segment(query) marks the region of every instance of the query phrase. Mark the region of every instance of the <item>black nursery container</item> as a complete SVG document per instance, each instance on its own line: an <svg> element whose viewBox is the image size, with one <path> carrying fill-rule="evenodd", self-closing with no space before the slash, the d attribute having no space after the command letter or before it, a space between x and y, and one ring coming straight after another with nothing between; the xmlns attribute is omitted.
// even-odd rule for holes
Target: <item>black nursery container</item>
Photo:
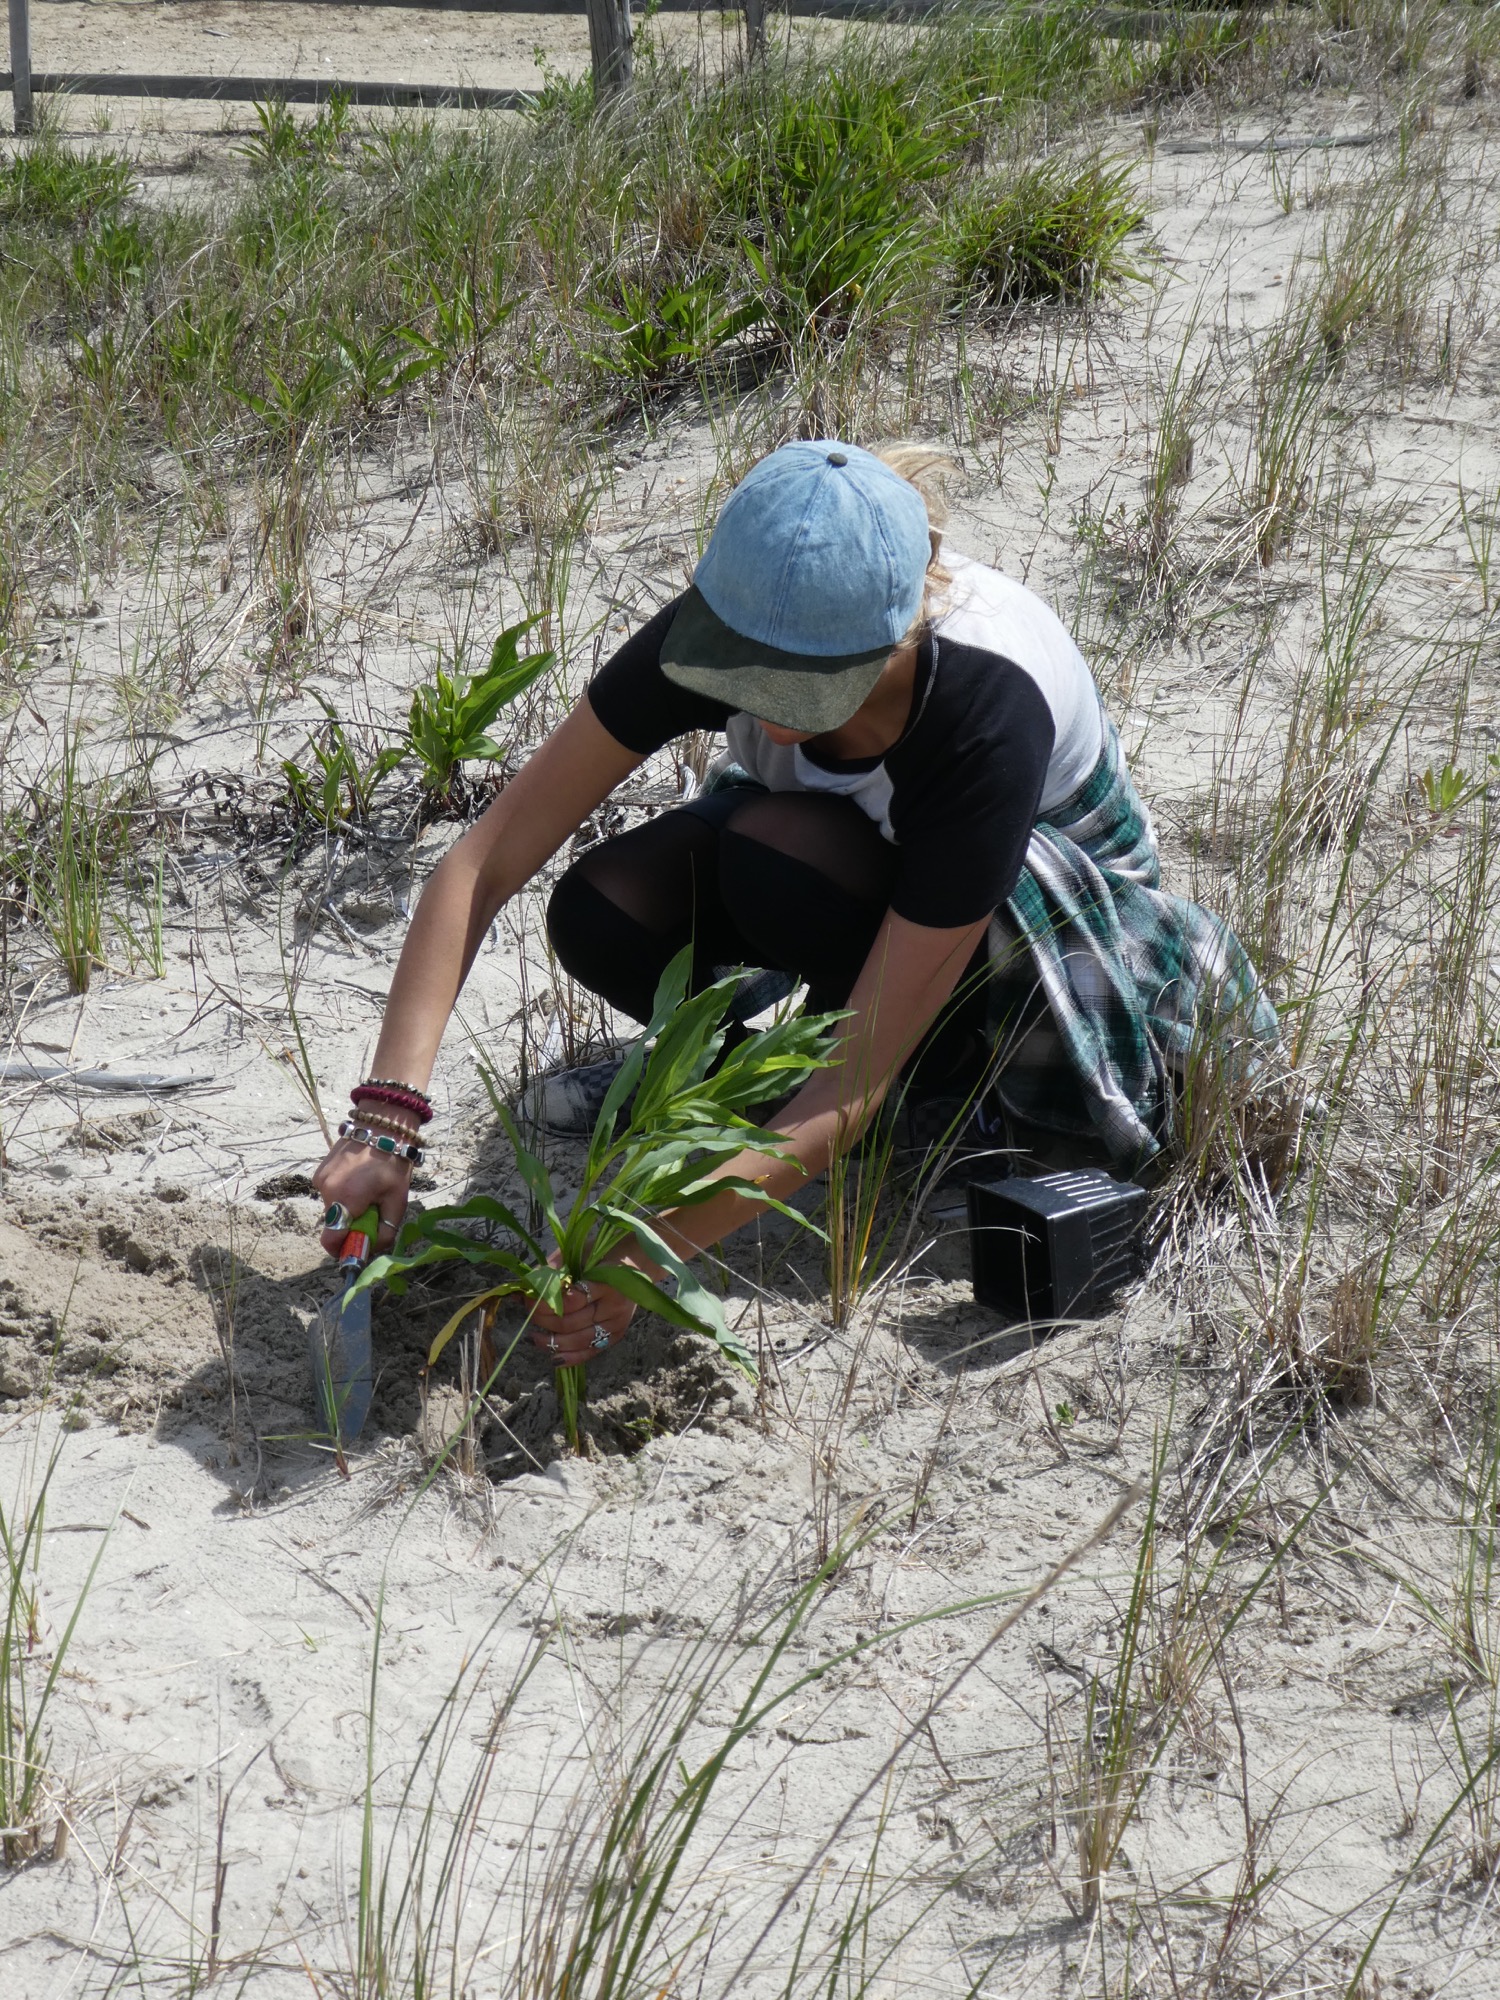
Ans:
<svg viewBox="0 0 1500 2000"><path fill-rule="evenodd" d="M1104 1310L1118 1286L1140 1273L1142 1259L1141 1231L1147 1199L1145 1190L1092 1169L969 1184L967 1202L974 1296L980 1303L1020 1320L1090 1317Z"/></svg>

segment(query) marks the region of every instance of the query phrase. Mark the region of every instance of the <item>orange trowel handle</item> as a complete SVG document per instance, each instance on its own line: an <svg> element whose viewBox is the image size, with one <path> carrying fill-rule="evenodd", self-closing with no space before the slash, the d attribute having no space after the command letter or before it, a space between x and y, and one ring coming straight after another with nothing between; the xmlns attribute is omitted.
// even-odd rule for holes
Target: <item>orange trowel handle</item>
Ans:
<svg viewBox="0 0 1500 2000"><path fill-rule="evenodd" d="M380 1224L379 1210L373 1205L354 1221L344 1238L337 1257L338 1266L342 1269L360 1270L370 1259Z"/></svg>

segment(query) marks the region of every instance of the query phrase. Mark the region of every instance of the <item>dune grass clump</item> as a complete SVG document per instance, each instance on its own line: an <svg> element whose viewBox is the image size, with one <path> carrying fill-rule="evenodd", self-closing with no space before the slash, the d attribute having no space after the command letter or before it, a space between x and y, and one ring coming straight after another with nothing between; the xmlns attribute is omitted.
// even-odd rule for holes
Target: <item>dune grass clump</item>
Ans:
<svg viewBox="0 0 1500 2000"><path fill-rule="evenodd" d="M877 325L899 305L904 290L921 286L939 249L934 237L946 186L960 170L965 125L950 118L929 118L901 82L833 79L826 93L790 96L774 107L760 147L748 152L735 148L711 168L715 194L738 231L762 316L791 347L847 328L857 314Z"/></svg>
<svg viewBox="0 0 1500 2000"><path fill-rule="evenodd" d="M51 132L46 132L32 145L0 164L0 223L52 232L80 229L117 213L135 182L135 172L128 158L105 150L85 155L74 153Z"/></svg>
<svg viewBox="0 0 1500 2000"><path fill-rule="evenodd" d="M1045 301L1077 301L1145 274L1126 252L1126 240L1143 225L1147 211L1132 191L1130 169L1096 160L1075 163L1057 157L1017 171L1012 177L980 186L966 199L954 229L952 255L959 292L989 307L1010 307Z"/></svg>
<svg viewBox="0 0 1500 2000"><path fill-rule="evenodd" d="M0 1868L18 1867L46 1851L60 1860L67 1848L69 1828L48 1768L52 1742L51 1717L72 1641L107 1542L108 1530L100 1528L98 1547L63 1627L48 1635L40 1582L49 1493L60 1462L66 1432L59 1428L44 1458L38 1443L26 1468L31 1480L30 1491L20 1484L8 1495L0 1495Z"/></svg>
<svg viewBox="0 0 1500 2000"><path fill-rule="evenodd" d="M710 75L652 52L638 63L633 114L596 113L577 92L548 95L535 115L448 128L420 118L365 130L338 104L300 121L284 105L259 106L257 132L238 148L248 167L226 201L142 202L128 162L114 153L79 154L49 134L0 169L0 610L14 637L78 551L107 569L130 533L146 530L143 496L161 480L163 445L204 533L218 540L252 482L266 664L283 685L301 681L319 642L310 614L310 576L346 450L378 446L404 413L454 392L452 427L462 439L495 428L513 457L534 433L552 485L645 399L740 392L783 370L816 402L823 378L838 379L841 402L819 406L832 423L896 352L929 353L950 315L953 226L993 161L1066 89L1072 105L1113 89L1110 63L1081 15L1066 8L1044 16L940 24L895 44L881 30L851 30L830 55L778 48L752 70ZM1075 240L1026 295L1082 298L1089 266L1125 274L1076 216L1092 194L1094 226L1124 183L1095 176L1069 196ZM489 542L527 538L525 522L488 526Z"/></svg>
<svg viewBox="0 0 1500 2000"><path fill-rule="evenodd" d="M60 748L31 782L17 789L17 803L0 821L0 921L35 926L72 992L86 994L95 973L115 956L122 961L157 966L161 956L161 838L142 838L155 824L148 761L125 770L93 771L84 755L80 726L71 719L64 726Z"/></svg>

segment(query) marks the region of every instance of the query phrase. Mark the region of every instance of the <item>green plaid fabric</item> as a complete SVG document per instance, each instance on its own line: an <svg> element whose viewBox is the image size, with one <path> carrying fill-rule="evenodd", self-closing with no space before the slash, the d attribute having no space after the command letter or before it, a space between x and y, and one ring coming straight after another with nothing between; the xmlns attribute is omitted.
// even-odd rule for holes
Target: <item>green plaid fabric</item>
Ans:
<svg viewBox="0 0 1500 2000"><path fill-rule="evenodd" d="M1158 1152L1169 1137L1174 1078L1181 1076L1193 1047L1205 1033L1241 1045L1248 1065L1278 1043L1277 1014L1231 928L1197 904L1161 890L1158 849L1148 813L1128 774L1114 726L1105 720L1105 748L1084 785L1033 830L1017 891L990 925L990 1020L998 1066L993 1092L1006 1110L1043 1130L1101 1140L1116 1163L1133 1170Z"/></svg>

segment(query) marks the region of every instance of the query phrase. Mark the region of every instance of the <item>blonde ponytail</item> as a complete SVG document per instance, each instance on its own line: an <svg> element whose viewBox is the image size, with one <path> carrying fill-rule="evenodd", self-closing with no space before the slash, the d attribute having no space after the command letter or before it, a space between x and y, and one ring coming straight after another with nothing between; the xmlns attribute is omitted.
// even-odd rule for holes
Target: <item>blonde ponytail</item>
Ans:
<svg viewBox="0 0 1500 2000"><path fill-rule="evenodd" d="M907 441L891 443L873 453L890 469L915 488L925 504L928 518L931 555L927 569L922 613L908 640L918 637L941 612L952 578L941 556L942 533L948 518L946 482L959 468L959 461L952 452L924 443Z"/></svg>

